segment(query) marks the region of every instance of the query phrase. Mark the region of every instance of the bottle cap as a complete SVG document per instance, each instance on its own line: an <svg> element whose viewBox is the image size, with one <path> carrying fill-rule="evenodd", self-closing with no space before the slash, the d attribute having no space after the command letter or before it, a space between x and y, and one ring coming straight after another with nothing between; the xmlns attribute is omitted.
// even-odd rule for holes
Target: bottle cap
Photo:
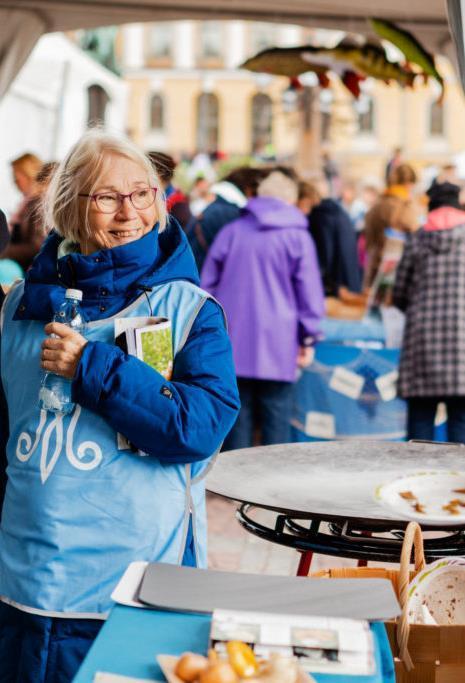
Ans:
<svg viewBox="0 0 465 683"><path fill-rule="evenodd" d="M68 299L75 299L79 301L82 301L83 293L81 290L75 289L67 289L65 293L65 298Z"/></svg>

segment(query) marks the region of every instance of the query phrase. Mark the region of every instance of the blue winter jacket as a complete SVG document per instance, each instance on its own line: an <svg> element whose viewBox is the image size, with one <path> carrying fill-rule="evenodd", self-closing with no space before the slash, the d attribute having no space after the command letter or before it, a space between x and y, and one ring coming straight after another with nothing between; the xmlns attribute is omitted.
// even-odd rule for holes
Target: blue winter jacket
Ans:
<svg viewBox="0 0 465 683"><path fill-rule="evenodd" d="M337 202L331 199L323 199L320 204L314 207L309 215L310 233L314 240L317 252L320 269L326 296L337 296L340 287L344 286L353 292L359 292L361 288L361 278L357 252L357 236L349 215Z"/></svg>
<svg viewBox="0 0 465 683"><path fill-rule="evenodd" d="M136 358L125 354L115 345L89 341L85 347L72 385L73 400L103 417L118 432L124 434L135 447L167 463L188 463L206 459L218 448L235 421L239 408L239 401L229 339L226 330L222 311L216 302L208 300L199 312L184 346L175 359L172 381L168 382L162 375ZM178 224L172 220L165 231L159 234L156 228L139 240L113 249L103 249L87 256L75 252L57 259L57 251L62 238L52 231L26 276L24 293L14 319L49 321L64 298L65 289L71 287L83 290L83 308L88 320L101 320L115 315L153 286L182 278L198 285L198 272L187 240ZM8 438L7 405L1 396L0 448L5 462L5 445ZM162 391L167 385L171 392ZM144 391L137 391L143 385Z"/></svg>

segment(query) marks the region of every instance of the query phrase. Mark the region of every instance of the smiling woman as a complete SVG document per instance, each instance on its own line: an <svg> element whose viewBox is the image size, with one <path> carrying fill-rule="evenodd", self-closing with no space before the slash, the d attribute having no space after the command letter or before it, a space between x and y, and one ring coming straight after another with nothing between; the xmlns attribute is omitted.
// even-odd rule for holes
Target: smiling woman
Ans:
<svg viewBox="0 0 465 683"><path fill-rule="evenodd" d="M206 532L204 478L210 462L236 418L239 403L229 340L220 306L198 286L198 273L182 228L172 219L167 223L163 193L150 161L130 142L93 130L80 139L58 168L47 196L47 217L53 230L23 281L10 290L2 309L1 372L4 426L0 442L9 469L0 528L0 679L39 683L69 683L111 605L110 594L129 563L136 560L206 566ZM116 324L130 326L126 318L144 318L154 315L171 321L173 370L170 381L148 364L123 352L114 342ZM41 368L72 380L72 398L77 407L71 415L51 414L37 407ZM86 336L51 320L69 287L83 291L82 310L88 321Z"/></svg>
<svg viewBox="0 0 465 683"><path fill-rule="evenodd" d="M161 232L166 227L166 207L159 180L149 159L136 147L123 140L105 135L98 130L88 132L70 152L53 179L49 192L48 211L48 223L67 239L79 244L82 252L87 254L99 248L109 248L121 244L124 239L122 233L132 233L134 239L140 238L150 230L157 221ZM133 194L137 189L139 197Z"/></svg>
<svg viewBox="0 0 465 683"><path fill-rule="evenodd" d="M87 198L87 202L81 202L80 213L81 222L87 225L88 229L81 239L81 252L88 254L100 248L109 248L138 239L151 230L158 217L155 203L158 188L148 186L149 179L144 169L132 160L116 155L109 155L105 162L95 193L91 194L79 193L82 199ZM126 189L131 190L125 194Z"/></svg>

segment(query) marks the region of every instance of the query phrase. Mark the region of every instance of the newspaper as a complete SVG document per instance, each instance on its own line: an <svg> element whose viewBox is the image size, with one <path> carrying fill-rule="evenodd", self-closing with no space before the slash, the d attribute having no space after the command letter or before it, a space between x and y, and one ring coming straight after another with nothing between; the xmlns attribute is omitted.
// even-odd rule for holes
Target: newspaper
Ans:
<svg viewBox="0 0 465 683"><path fill-rule="evenodd" d="M245 612L216 610L213 614L210 636L210 646L220 653L224 653L226 641L239 640L249 644L258 658L268 658L271 653L279 653L286 657L297 657L301 668L306 672L358 676L375 674L374 638L367 621L338 618L316 617L307 617L295 615L277 615L254 612Z"/></svg>

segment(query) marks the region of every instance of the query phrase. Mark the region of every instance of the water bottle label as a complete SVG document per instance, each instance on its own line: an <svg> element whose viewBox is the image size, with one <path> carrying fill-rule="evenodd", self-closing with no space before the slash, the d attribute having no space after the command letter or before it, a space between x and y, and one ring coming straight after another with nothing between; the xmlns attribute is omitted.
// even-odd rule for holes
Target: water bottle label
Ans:
<svg viewBox="0 0 465 683"><path fill-rule="evenodd" d="M62 407L62 402L60 398L56 395L54 391L50 389L45 386L42 386L39 392L39 400L42 408L47 411L56 412L60 412Z"/></svg>

